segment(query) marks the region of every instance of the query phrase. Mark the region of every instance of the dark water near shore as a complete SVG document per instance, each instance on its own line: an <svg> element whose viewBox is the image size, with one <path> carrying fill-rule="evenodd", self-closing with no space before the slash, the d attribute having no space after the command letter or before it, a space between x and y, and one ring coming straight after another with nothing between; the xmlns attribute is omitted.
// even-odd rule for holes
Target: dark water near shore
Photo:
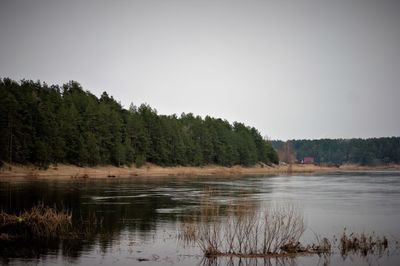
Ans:
<svg viewBox="0 0 400 266"><path fill-rule="evenodd" d="M372 172L364 173L276 176L215 177L186 178L182 177L93 180L65 180L61 181L27 180L10 181L6 179L0 180L0 208L9 212L19 212L41 202L47 205L66 208L72 211L74 218L84 219L94 214L103 221L103 232L87 239L81 240L13 243L0 247L0 264L20 265L25 264L64 265L68 264L91 265L276 265L400 265L400 249L392 249L380 255L370 255L363 257L355 254L344 257L337 252L327 258L316 256L265 260L220 258L215 261L204 260L200 249L196 246L186 245L177 239L180 222L199 209L203 195L211 188L215 191L212 201L216 204L223 206L229 205L235 199L244 199L254 202L260 210L272 202L295 202L302 210L308 227L301 242L307 243L313 241L316 234L330 238L339 236L345 227L347 232L365 232L385 236L393 243L400 238L400 172Z"/></svg>

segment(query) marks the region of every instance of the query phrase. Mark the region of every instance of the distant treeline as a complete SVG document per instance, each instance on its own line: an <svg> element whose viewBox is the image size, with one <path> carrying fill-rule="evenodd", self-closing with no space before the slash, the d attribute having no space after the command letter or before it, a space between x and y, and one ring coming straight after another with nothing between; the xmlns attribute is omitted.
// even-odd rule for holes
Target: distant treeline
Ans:
<svg viewBox="0 0 400 266"><path fill-rule="evenodd" d="M400 163L400 137L384 137L382 138L356 139L330 139L308 140L291 140L286 142L278 141L272 141L272 145L278 152L281 159L287 160L291 157L286 154L291 152L293 157L298 161L302 161L304 157L313 157L316 163L338 164L351 163L364 165Z"/></svg>
<svg viewBox="0 0 400 266"><path fill-rule="evenodd" d="M128 165L135 163L139 166L146 162L164 166L185 165L199 166L209 164L230 166L238 164L248 166L261 162L268 163L278 163L278 157L270 143L263 139L257 129L236 122L232 124L225 120L213 118L208 116L203 119L190 113L179 116L173 115L159 115L156 110L145 104L136 107L132 104L127 111L120 104L105 92L99 98L84 89L77 83L72 81L60 87L56 85L49 86L44 83L29 81L16 82L7 78L0 81L0 161L25 164L31 163L46 167L51 163L68 163L82 166L87 165L92 166L101 164Z"/></svg>

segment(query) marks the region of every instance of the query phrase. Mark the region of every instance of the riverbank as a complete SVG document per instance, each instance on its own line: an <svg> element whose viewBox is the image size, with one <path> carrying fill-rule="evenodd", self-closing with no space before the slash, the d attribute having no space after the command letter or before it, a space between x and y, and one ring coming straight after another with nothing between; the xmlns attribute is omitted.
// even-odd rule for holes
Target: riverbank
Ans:
<svg viewBox="0 0 400 266"><path fill-rule="evenodd" d="M339 167L333 166L324 166L297 164L289 165L258 166L248 167L239 166L227 167L212 165L200 167L189 167L185 166L169 167L162 167L151 164L147 164L139 168L134 166L128 167L105 166L89 167L80 167L73 165L66 165L62 164L56 165L50 165L48 169L40 169L34 166L18 165L14 165L4 164L0 171L0 178L32 178L55 179L93 178L152 177L175 176L209 176L214 175L216 176L237 175L272 174L295 173L337 172L357 171L386 170L400 170L400 165L375 166L344 165Z"/></svg>

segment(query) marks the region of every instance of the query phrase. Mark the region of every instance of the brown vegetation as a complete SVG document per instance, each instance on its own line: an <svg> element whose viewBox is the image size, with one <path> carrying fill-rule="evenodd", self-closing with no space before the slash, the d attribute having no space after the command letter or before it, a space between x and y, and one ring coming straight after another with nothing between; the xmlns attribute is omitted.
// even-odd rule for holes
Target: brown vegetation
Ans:
<svg viewBox="0 0 400 266"><path fill-rule="evenodd" d="M328 257L334 247L328 238L316 236L315 242L305 246L300 243L300 239L305 230L305 226L302 214L298 207L292 203L271 205L260 212L254 203L246 201L234 202L225 210L211 201L211 196L217 192L209 190L204 195L199 213L182 223L179 237L185 244L196 243L207 258L222 256L245 258L277 258L281 257L312 254L321 254ZM372 234L368 235L364 233L360 234L352 233L348 236L344 230L337 247L343 257L349 254L357 254L363 256L370 254L383 254L389 247L389 241L385 236L381 237Z"/></svg>
<svg viewBox="0 0 400 266"><path fill-rule="evenodd" d="M276 257L303 253L325 253L330 252L331 247L330 242L326 239L311 246L303 247L299 241L305 230L305 226L302 214L297 206L291 203L278 205L279 204L272 205L264 210L262 213L258 212L256 207L253 203L244 201L232 203L226 210L222 210L219 206L215 205L209 200L210 196L207 192L203 199L199 216L191 221L182 222L180 238L186 243L195 242L200 247L206 257L219 256L256 257ZM222 216L220 212L224 212Z"/></svg>
<svg viewBox="0 0 400 266"><path fill-rule="evenodd" d="M384 251L388 249L389 244L388 240L385 236L381 237L377 236L374 233L369 235L362 233L360 234L352 233L349 235L346 234L346 231L344 231L340 240L339 246L340 250L342 256L346 256L351 253L366 256L370 254L376 253L381 255Z"/></svg>
<svg viewBox="0 0 400 266"><path fill-rule="evenodd" d="M19 215L6 213L7 212L0 212L0 231L2 235L2 239L9 239L15 237L25 236L36 237L56 237L68 233L70 229L72 221L72 216L69 211L61 210L57 210L53 208L47 207L40 203L39 205L35 206L28 211L25 211Z"/></svg>
<svg viewBox="0 0 400 266"><path fill-rule="evenodd" d="M102 220L97 218L95 215L90 215L86 220L80 219L73 221L71 212L63 209L60 210L39 204L20 214L12 214L2 211L0 213L0 241L9 241L22 238L27 239L87 239L92 237L99 233L103 233Z"/></svg>
<svg viewBox="0 0 400 266"><path fill-rule="evenodd" d="M230 167L226 167L214 165L210 165L201 167L181 166L173 167L162 167L150 164L147 164L141 167L137 167L133 165L129 167L103 166L91 167L80 167L72 165L51 165L47 170L35 168L34 166L10 165L5 163L0 170L0 178L21 178L68 179L73 179L126 177L134 178L139 177L164 177L173 176L177 177L198 176L232 176L243 175L266 174L297 173L332 172L357 170L359 168L347 166L344 168L310 165L295 164L291 165L258 165L251 167L236 166Z"/></svg>

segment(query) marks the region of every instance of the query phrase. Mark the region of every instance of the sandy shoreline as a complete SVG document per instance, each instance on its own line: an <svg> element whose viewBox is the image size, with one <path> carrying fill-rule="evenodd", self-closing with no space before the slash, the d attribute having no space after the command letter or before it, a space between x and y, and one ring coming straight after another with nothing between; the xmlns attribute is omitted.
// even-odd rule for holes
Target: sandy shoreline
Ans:
<svg viewBox="0 0 400 266"><path fill-rule="evenodd" d="M60 164L56 166L52 165L45 171L33 166L11 165L4 165L0 171L0 178L31 178L54 179L98 178L158 177L169 176L210 176L243 175L266 174L303 173L332 172L364 171L391 170L400 170L400 165L376 166L372 167L353 165L345 165L338 167L330 166L303 165L299 164L274 166L264 166L244 167L240 166L226 167L212 165L200 167L164 167L148 164L139 168L134 166L128 167L103 166L91 167L80 167L73 165L66 165Z"/></svg>

